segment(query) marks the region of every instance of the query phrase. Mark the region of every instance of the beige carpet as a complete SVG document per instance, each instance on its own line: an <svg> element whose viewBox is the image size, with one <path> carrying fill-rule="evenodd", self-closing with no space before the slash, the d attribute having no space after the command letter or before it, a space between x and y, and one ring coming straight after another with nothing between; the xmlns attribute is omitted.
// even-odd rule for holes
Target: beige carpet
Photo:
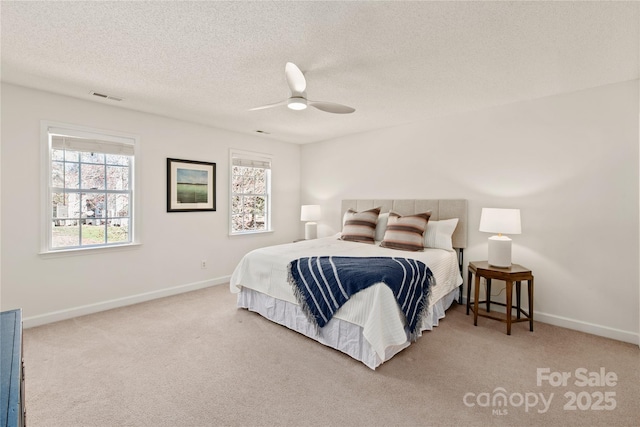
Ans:
<svg viewBox="0 0 640 427"><path fill-rule="evenodd" d="M347 356L249 312L235 308L235 298L224 285L30 329L24 330L27 422L29 426L273 426L388 426L449 425L640 426L640 350L636 346L539 323L531 334L526 323L514 324L511 337L505 334L505 324L481 317L477 328L462 307L454 305L436 329L423 335L417 342L374 371ZM583 368L594 377L601 367L617 376L616 385L599 386L576 386L576 370ZM560 371L571 373L566 385L537 385L537 368L548 368L553 380ZM490 401L498 387L507 397L506 407ZM575 411L564 407L571 403L571 392L576 396ZM551 400L546 411L540 397Z"/></svg>

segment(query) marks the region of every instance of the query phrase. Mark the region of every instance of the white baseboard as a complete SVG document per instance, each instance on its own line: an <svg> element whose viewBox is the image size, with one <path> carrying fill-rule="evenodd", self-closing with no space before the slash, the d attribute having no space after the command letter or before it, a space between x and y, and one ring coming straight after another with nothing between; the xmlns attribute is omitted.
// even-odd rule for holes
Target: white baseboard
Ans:
<svg viewBox="0 0 640 427"><path fill-rule="evenodd" d="M72 308L24 318L23 325L25 329L89 314L130 305L187 292L218 285L229 283L230 276L224 276L219 278L186 284L160 290L130 296L97 303Z"/></svg>
<svg viewBox="0 0 640 427"><path fill-rule="evenodd" d="M534 321L539 321L550 324L595 335L613 339L638 345L640 344L640 336L636 333L632 332L590 323L551 314L534 311Z"/></svg>
<svg viewBox="0 0 640 427"><path fill-rule="evenodd" d="M640 345L640 335L637 333L608 327L591 323L568 318L551 314L540 312L534 310L534 322L538 321L552 325L587 333L633 344ZM496 305L491 307L492 310L503 312L507 311L504 307ZM463 298L463 304L466 305L466 298Z"/></svg>

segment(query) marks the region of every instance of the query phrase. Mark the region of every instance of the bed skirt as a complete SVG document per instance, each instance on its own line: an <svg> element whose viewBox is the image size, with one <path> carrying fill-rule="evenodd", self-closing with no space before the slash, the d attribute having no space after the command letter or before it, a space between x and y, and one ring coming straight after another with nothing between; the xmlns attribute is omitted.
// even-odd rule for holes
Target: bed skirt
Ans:
<svg viewBox="0 0 640 427"><path fill-rule="evenodd" d="M237 298L237 306L255 312L272 321L287 327L313 339L325 345L343 352L373 369L391 358L403 349L410 345L409 341L397 346L393 346L385 348L385 359L381 360L363 335L361 326L334 317L322 328L318 330L308 321L301 308L296 304L273 298L255 290L243 287ZM423 319L421 331L431 330L438 325L440 319L445 318L445 312L455 300L459 291L457 287L431 306L427 314Z"/></svg>

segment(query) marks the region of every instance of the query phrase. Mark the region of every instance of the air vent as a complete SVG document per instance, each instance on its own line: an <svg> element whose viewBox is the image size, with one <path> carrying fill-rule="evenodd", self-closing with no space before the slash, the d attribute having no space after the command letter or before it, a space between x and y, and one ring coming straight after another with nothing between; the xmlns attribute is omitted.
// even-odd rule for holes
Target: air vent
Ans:
<svg viewBox="0 0 640 427"><path fill-rule="evenodd" d="M92 95L98 97L115 101L119 101L118 102L123 100L123 98L109 95L104 94L92 91L92 92L89 93Z"/></svg>
<svg viewBox="0 0 640 427"><path fill-rule="evenodd" d="M258 133L265 134L267 135L271 133L266 131L260 130L257 130L254 132Z"/></svg>

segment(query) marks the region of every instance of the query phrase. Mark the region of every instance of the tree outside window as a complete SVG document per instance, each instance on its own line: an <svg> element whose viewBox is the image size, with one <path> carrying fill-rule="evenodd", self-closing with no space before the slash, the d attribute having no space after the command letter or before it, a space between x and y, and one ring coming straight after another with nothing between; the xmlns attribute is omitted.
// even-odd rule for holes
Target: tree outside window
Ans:
<svg viewBox="0 0 640 427"><path fill-rule="evenodd" d="M270 231L270 188L271 166L270 158L258 157L252 157L238 153L232 153L231 161L232 165L231 170L231 234L237 234Z"/></svg>

